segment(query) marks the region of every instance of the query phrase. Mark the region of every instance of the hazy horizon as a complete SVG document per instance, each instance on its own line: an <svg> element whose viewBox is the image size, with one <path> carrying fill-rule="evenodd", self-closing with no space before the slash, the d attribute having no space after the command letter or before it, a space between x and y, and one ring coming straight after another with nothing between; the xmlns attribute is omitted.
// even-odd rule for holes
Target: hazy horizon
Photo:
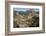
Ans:
<svg viewBox="0 0 46 36"><path fill-rule="evenodd" d="M21 11L26 12L28 10L35 10L33 11L38 12L40 10L37 8L32 9L34 8L13 8L13 11L17 10L15 11Z"/></svg>

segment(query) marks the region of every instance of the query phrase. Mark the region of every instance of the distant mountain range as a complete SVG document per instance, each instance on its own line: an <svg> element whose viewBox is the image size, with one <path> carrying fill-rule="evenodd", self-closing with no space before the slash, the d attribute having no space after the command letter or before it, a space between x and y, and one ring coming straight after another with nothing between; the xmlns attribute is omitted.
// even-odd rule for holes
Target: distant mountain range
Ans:
<svg viewBox="0 0 46 36"><path fill-rule="evenodd" d="M39 13L39 11L36 12L36 11L30 10L24 11L26 12L22 11L16 11L15 9L14 14L17 12L20 14L25 14L25 15L29 13L32 13L32 12L33 11L33 13L40 14Z"/></svg>

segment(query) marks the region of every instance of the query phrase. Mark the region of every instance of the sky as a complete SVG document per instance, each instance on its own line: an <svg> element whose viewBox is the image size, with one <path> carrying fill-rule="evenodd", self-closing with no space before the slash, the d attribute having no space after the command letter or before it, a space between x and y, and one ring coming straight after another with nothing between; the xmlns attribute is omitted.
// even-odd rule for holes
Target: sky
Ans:
<svg viewBox="0 0 46 36"><path fill-rule="evenodd" d="M24 11L25 13L26 10L30 10L30 8L13 8L14 12L15 10L18 11ZM36 11L34 12L38 12L40 10L37 8L32 10Z"/></svg>

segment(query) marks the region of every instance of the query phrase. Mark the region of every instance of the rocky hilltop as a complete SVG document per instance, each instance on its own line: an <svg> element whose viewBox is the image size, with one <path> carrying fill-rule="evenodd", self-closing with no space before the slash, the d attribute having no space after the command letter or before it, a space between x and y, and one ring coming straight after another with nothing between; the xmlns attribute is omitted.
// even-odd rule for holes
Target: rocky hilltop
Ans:
<svg viewBox="0 0 46 36"><path fill-rule="evenodd" d="M38 27L39 25L39 12L32 11L30 10L25 11L27 12L19 11L14 11L14 21L13 19L14 23L14 27L22 27L20 28L25 27Z"/></svg>

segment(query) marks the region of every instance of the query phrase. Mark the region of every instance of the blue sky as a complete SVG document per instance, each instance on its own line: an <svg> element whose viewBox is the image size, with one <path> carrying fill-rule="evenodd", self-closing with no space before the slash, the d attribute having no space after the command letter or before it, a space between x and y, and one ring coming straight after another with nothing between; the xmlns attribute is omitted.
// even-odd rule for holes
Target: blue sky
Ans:
<svg viewBox="0 0 46 36"><path fill-rule="evenodd" d="M14 12L15 10L18 11L24 11L25 13L26 10L30 10L30 8L13 8ZM37 9L32 9L36 12L38 12L40 10L36 8Z"/></svg>

